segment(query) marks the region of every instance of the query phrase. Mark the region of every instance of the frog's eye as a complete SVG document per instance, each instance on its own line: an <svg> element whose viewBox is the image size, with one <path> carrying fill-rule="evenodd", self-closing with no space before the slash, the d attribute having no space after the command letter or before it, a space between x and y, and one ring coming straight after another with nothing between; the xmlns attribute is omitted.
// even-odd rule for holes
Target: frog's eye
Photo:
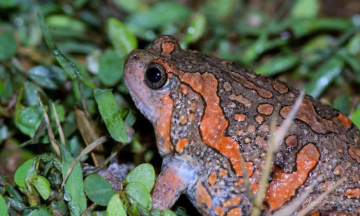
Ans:
<svg viewBox="0 0 360 216"><path fill-rule="evenodd" d="M168 77L166 71L161 65L157 64L150 64L147 68L145 74L145 82L149 87L153 89L157 89L161 88L167 83Z"/></svg>

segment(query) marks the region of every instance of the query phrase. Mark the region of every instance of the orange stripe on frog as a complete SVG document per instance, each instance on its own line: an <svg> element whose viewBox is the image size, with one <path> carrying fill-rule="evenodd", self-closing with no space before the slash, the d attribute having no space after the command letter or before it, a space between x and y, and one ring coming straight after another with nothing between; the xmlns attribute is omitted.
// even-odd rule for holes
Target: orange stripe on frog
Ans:
<svg viewBox="0 0 360 216"><path fill-rule="evenodd" d="M171 118L173 109L173 101L170 97L168 92L167 94L163 95L161 99L161 101L164 103L159 111L159 115L160 115L159 119L156 123L155 128L157 133L157 135L162 139L158 140L157 145L160 155L166 155L174 151L170 139Z"/></svg>
<svg viewBox="0 0 360 216"><path fill-rule="evenodd" d="M275 167L273 173L273 178L270 184L268 185L265 199L268 203L272 209L276 210L286 203L295 193L298 188L303 185L306 180L309 173L316 165L319 159L320 155L317 149L314 145L310 143L303 147L297 155L296 164L297 162L297 171L291 174L282 172L278 167Z"/></svg>
<svg viewBox="0 0 360 216"><path fill-rule="evenodd" d="M199 180L196 186L195 196L196 200L196 201L199 205L200 208L203 209L204 212L206 212L206 210L202 204L205 204L208 209L209 207L209 210L212 206L212 199L210 195L203 185Z"/></svg>
<svg viewBox="0 0 360 216"><path fill-rule="evenodd" d="M178 70L169 63L164 62L163 58L154 62L161 64L165 68L167 72L176 74L182 82L186 83L192 87L197 93L201 94L204 99L207 106L206 107L204 116L200 125L200 129L204 142L211 147L217 149L218 151L229 159L237 175L243 176L240 160L241 158L240 148L238 143L225 135L225 131L228 126L228 122L224 115L220 106L220 101L217 92L218 82L214 75L209 73L199 74L201 73L184 73ZM247 169L250 176L252 175L253 170L253 166L252 162L246 162Z"/></svg>

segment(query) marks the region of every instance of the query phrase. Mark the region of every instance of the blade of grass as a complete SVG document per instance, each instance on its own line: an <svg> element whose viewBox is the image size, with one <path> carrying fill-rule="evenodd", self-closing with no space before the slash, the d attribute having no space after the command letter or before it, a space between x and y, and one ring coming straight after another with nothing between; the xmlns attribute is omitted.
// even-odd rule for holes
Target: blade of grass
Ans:
<svg viewBox="0 0 360 216"><path fill-rule="evenodd" d="M314 203L319 203L327 196L331 193L340 185L347 180L347 177L343 177L334 184L330 189L323 193L316 199L315 198ZM300 211L297 215L298 216L304 216L308 214L315 206L310 204L306 207L306 208Z"/></svg>
<svg viewBox="0 0 360 216"><path fill-rule="evenodd" d="M83 150L80 154L72 163L67 171L66 175L65 176L61 185L61 187L62 189L66 182L66 181L71 173L71 172L76 164L80 161L82 157L83 157L90 152L95 148L103 143L107 141L108 136L102 136L97 140L92 143Z"/></svg>
<svg viewBox="0 0 360 216"><path fill-rule="evenodd" d="M45 129L46 124L45 119L46 118L43 118L33 137L32 140L32 144L36 143L35 142L41 134Z"/></svg>
<svg viewBox="0 0 360 216"><path fill-rule="evenodd" d="M48 137L50 142L58 157L61 158L61 155L59 147L55 139L54 134L51 128L50 121L49 117L41 100L40 96L37 91L34 92L37 94L40 105L43 111L45 120L46 122L46 126L48 134Z"/></svg>
<svg viewBox="0 0 360 216"><path fill-rule="evenodd" d="M306 198L308 198L308 197L318 183L320 181L323 179L322 176L320 176L314 181L313 181L311 185L297 198L290 203L285 207L273 214L275 215L272 216L290 216L294 214L297 209L302 205Z"/></svg>
<svg viewBox="0 0 360 216"><path fill-rule="evenodd" d="M270 132L271 136L267 151L264 170L261 178L260 183L259 189L255 198L253 202L253 211L251 216L258 216L261 214L262 206L265 195L266 190L268 181L270 174L273 161L273 153L277 151L281 142L288 130L300 106L304 96L304 92L301 92L292 108L292 109L288 117L281 125L280 129L275 133L275 129L277 120L277 116L273 115L273 117L270 126Z"/></svg>
<svg viewBox="0 0 360 216"><path fill-rule="evenodd" d="M61 141L61 143L65 148L65 137L60 123L59 119L54 103L52 103L52 106L53 110L57 125L58 128Z"/></svg>
<svg viewBox="0 0 360 216"><path fill-rule="evenodd" d="M83 77L80 72L78 68L61 53L57 47L57 46L52 37L49 30L44 18L41 12L39 11L37 15L38 15L38 20L39 24L47 45L48 47L51 51L58 62L73 80L75 78L79 80L88 86L93 89L95 88L95 85L91 82Z"/></svg>
<svg viewBox="0 0 360 216"><path fill-rule="evenodd" d="M281 125L280 130L277 131L277 134L274 141L275 145L274 151L276 152L278 149L281 142L284 138L286 133L289 130L287 130L290 126L291 125L302 102L305 94L302 90L294 104L292 109L288 117L283 121Z"/></svg>
<svg viewBox="0 0 360 216"><path fill-rule="evenodd" d="M241 155L240 160L241 167L244 175L244 184L246 191L247 194L250 200L253 201L254 199L254 195L251 189L250 182L249 173L248 175L247 169L244 158L243 159L243 155Z"/></svg>
<svg viewBox="0 0 360 216"><path fill-rule="evenodd" d="M91 119L87 118L86 113L76 107L75 108L75 114L77 126L84 141L87 147L88 145L100 138L96 131L96 125L91 123ZM96 166L103 161L104 161L105 158L103 154L104 150L102 145L101 145L96 148L96 154L95 152L91 152L91 156L94 162L95 167Z"/></svg>

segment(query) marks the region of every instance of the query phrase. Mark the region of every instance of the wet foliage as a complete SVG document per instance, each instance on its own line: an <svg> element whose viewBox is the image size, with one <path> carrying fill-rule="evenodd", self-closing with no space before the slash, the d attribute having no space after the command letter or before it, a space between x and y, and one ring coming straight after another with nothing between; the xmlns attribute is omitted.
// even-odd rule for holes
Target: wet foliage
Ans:
<svg viewBox="0 0 360 216"><path fill-rule="evenodd" d="M176 1L136 0L80 0L68 1L0 0L0 207L0 215L94 215L175 215L196 214L193 207L181 208L189 203L183 199L172 210L152 211L152 202L150 194L161 165L161 159L157 153L152 127L135 107L123 82L123 64L128 53L135 48L146 48L158 35L175 35L184 49L192 49L232 61L257 73L278 78L332 106L351 118L356 125L360 126L360 14L356 14L360 8L360 4L357 0L328 4L327 0L278 0L268 1L204 0L196 1L182 0ZM111 181L112 173L116 173L117 182ZM110 163L112 168L105 169Z"/></svg>

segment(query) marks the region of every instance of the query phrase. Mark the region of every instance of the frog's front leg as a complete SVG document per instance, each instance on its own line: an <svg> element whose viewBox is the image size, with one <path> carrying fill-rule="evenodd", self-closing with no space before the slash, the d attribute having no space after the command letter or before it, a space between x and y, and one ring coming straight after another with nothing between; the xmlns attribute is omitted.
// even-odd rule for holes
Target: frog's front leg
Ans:
<svg viewBox="0 0 360 216"><path fill-rule="evenodd" d="M163 162L163 166L162 171L158 177L155 184L154 188L152 192L153 205L153 209L164 209L171 208L176 201L182 193L184 193L187 188L194 180L196 176L194 169L191 169L191 166L188 161L175 159L165 158Z"/></svg>

